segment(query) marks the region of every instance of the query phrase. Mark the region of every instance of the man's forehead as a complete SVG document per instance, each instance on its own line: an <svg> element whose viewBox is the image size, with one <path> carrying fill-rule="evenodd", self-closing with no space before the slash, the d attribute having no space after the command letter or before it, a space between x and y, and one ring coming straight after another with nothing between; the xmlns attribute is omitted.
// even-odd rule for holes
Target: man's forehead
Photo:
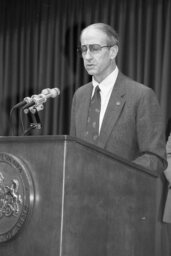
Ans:
<svg viewBox="0 0 171 256"><path fill-rule="evenodd" d="M92 43L99 43L100 40L100 42L102 41L106 41L107 36L106 35L104 32L96 28L90 27L91 28L87 28L82 32L81 37L81 42L89 40L90 41L92 41Z"/></svg>

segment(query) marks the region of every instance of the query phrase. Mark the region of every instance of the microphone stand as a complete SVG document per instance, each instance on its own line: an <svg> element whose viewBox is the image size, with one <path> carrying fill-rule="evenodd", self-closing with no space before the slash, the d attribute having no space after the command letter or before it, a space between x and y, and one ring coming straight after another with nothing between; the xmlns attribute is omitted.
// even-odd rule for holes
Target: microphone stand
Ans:
<svg viewBox="0 0 171 256"><path fill-rule="evenodd" d="M40 130L42 127L42 126L38 112L37 108L32 108L34 109L29 110L31 109L26 109L28 110L24 112L26 115L27 113L27 115L29 122L29 128L26 130L25 130L23 135L25 136L30 134L29 133L33 130L36 129ZM35 123L34 121L35 119Z"/></svg>

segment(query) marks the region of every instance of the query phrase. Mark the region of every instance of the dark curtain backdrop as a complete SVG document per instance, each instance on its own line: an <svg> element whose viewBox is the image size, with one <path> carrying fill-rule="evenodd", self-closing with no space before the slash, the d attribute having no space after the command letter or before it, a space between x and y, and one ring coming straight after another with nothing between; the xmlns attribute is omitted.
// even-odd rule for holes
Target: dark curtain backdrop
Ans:
<svg viewBox="0 0 171 256"><path fill-rule="evenodd" d="M77 0L17 0L0 0L0 7L0 118L1 122L0 129L0 135L11 135L9 119L11 108L25 97L40 93L42 89L47 88L60 87L61 95L57 98L48 100L43 111L39 112L43 127L40 134L68 134L69 129L71 102L74 91L84 83L89 81L90 77L85 72L82 64L82 60L77 56L76 49L79 42L79 36L82 28L94 22L104 22L110 24L118 31L120 39L120 47L117 61L119 69L127 75L140 82L141 82L154 89L156 93L162 108L165 124L171 115L171 106L170 102L171 90L170 82L171 76L171 0ZM21 116L26 126L27 116L19 111L14 111L12 121L16 134L22 135L21 120Z"/></svg>

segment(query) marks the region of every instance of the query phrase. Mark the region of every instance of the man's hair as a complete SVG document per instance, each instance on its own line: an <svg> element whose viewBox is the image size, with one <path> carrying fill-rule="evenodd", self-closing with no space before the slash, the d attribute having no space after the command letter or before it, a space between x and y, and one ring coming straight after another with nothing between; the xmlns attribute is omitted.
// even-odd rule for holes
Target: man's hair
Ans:
<svg viewBox="0 0 171 256"><path fill-rule="evenodd" d="M83 29L81 34L82 36L82 34L87 28L91 28L91 27L99 30L105 33L103 34L106 34L108 43L110 45L119 45L119 40L117 32L109 25L104 23L95 23L93 24L92 24Z"/></svg>

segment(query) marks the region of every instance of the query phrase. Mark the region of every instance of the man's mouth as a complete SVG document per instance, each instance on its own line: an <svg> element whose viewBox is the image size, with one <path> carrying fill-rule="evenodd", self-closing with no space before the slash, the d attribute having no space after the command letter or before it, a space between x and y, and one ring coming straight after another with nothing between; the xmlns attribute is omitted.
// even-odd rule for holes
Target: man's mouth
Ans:
<svg viewBox="0 0 171 256"><path fill-rule="evenodd" d="M93 68L95 66L92 64L86 64L86 68Z"/></svg>

